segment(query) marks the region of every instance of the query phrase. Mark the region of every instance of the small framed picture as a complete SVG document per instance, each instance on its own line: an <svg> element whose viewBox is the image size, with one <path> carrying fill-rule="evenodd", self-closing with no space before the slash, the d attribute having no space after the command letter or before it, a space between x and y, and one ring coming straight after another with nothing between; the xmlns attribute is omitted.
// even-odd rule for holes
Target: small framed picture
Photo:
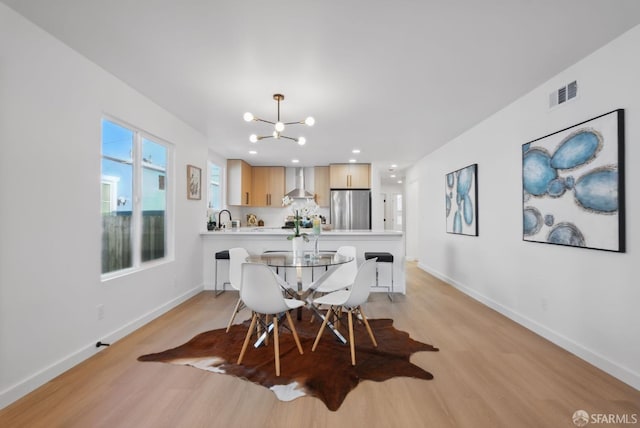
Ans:
<svg viewBox="0 0 640 428"><path fill-rule="evenodd" d="M191 165L187 165L187 198L194 200L201 200L201 168Z"/></svg>

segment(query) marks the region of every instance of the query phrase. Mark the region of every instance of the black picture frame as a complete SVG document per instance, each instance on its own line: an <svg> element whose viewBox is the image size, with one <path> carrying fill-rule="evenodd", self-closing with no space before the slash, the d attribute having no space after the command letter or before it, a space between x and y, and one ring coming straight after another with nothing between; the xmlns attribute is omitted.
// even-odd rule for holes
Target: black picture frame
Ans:
<svg viewBox="0 0 640 428"><path fill-rule="evenodd" d="M445 209L446 233L474 236L479 236L478 216L479 212L478 189L478 164L475 163L459 169L445 174Z"/></svg>
<svg viewBox="0 0 640 428"><path fill-rule="evenodd" d="M616 252L626 252L625 228L624 109L617 109L528 142L522 145L523 241L534 242Z"/></svg>

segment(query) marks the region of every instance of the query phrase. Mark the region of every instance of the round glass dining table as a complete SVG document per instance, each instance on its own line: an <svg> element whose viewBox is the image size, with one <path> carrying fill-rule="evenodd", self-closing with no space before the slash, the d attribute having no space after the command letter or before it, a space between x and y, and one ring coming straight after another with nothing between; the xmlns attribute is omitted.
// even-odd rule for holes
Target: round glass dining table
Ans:
<svg viewBox="0 0 640 428"><path fill-rule="evenodd" d="M297 255L291 251L268 251L258 255L251 255L248 259L249 262L266 264L271 267L276 268L276 272L280 268L296 268L297 296L303 298L307 296L302 296L303 287L302 272L303 268L310 268L325 267L326 275L334 268L341 264L347 263L353 260L353 257L329 251L321 251L315 254L311 252L307 252L302 255Z"/></svg>
<svg viewBox="0 0 640 428"><path fill-rule="evenodd" d="M251 255L248 260L250 262L267 264L269 266L277 268L310 268L335 266L353 261L353 257L348 256L334 252L322 251L316 254L308 252L301 256L297 255L291 251L273 251L263 253L259 255ZM302 284L298 283L298 291L301 291ZM298 275L298 279L301 280L301 275Z"/></svg>
<svg viewBox="0 0 640 428"><path fill-rule="evenodd" d="M326 272L322 275L329 275L331 271L339 265L353 261L354 257L348 256L334 252L322 251L316 254L309 252L302 255L297 255L290 251L270 251L257 255L250 255L247 261L255 263L262 263L277 269L282 268L296 268L297 291L295 296L303 300L307 300L308 307L322 319L324 319L324 317L307 297L309 293L303 293L302 272L303 268L309 268L326 267ZM346 343L346 339L337 331L330 321L327 326L342 343ZM301 320L301 311L299 308L297 319Z"/></svg>

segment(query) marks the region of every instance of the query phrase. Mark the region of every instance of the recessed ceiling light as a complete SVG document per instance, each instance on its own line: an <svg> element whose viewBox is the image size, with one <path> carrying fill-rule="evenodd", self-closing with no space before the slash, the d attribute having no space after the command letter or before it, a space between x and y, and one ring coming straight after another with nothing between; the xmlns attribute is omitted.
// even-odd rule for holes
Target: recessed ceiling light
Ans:
<svg viewBox="0 0 640 428"><path fill-rule="evenodd" d="M396 178L396 176L397 175L394 174L390 175L390 178Z"/></svg>
<svg viewBox="0 0 640 428"><path fill-rule="evenodd" d="M293 158L292 163L299 163L299 160L298 159L294 159Z"/></svg>
<svg viewBox="0 0 640 428"><path fill-rule="evenodd" d="M351 163L355 163L356 161L356 159L349 159L350 164Z"/></svg>
<svg viewBox="0 0 640 428"><path fill-rule="evenodd" d="M402 180L397 180L399 181L396 183L401 184L404 182Z"/></svg>
<svg viewBox="0 0 640 428"><path fill-rule="evenodd" d="M396 164L392 164L391 167L392 168L397 168L397 165Z"/></svg>
<svg viewBox="0 0 640 428"><path fill-rule="evenodd" d="M257 151L253 150L249 151L249 155L250 154L254 155L257 154Z"/></svg>
<svg viewBox="0 0 640 428"><path fill-rule="evenodd" d="M360 152L360 150L358 149L354 149L353 148L352 153L357 154L361 153Z"/></svg>

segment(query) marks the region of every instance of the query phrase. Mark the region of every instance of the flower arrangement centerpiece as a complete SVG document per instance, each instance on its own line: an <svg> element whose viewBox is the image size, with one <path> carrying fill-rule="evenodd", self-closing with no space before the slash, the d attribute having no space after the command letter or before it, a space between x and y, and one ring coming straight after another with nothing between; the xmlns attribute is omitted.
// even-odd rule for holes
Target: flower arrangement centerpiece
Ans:
<svg viewBox="0 0 640 428"><path fill-rule="evenodd" d="M300 200L295 200L286 195L282 201L282 206L290 206L294 217L294 225L293 234L287 236L287 240L294 240L294 238L302 238L305 242L309 242L309 237L307 233L299 231L303 217L309 217L315 213L318 207L316 203L311 199L307 199L303 202Z"/></svg>

